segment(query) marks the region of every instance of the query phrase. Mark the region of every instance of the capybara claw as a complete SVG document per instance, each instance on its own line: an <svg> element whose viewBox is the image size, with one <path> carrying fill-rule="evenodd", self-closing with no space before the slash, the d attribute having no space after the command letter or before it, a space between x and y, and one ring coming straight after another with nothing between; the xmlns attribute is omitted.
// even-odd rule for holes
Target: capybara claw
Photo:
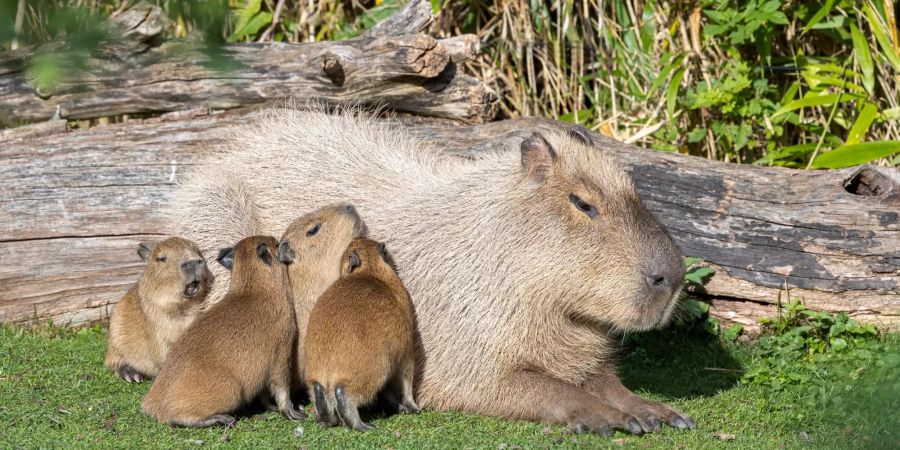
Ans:
<svg viewBox="0 0 900 450"><path fill-rule="evenodd" d="M417 414L421 412L421 410L416 404L406 403L401 403L398 407L398 411L402 414Z"/></svg>
<svg viewBox="0 0 900 450"><path fill-rule="evenodd" d="M608 437L612 435L612 428L605 421L591 418L583 418L581 419L575 419L568 424L567 429L574 434L579 434L594 433L604 437Z"/></svg>
<svg viewBox="0 0 900 450"><path fill-rule="evenodd" d="M304 411L300 410L290 407L282 411L283 415L290 420L298 421L302 421L306 419L306 414Z"/></svg>
<svg viewBox="0 0 900 450"><path fill-rule="evenodd" d="M122 367L117 370L117 375L124 380L130 383L142 383L145 379L143 375L133 368L127 365Z"/></svg>
<svg viewBox="0 0 900 450"><path fill-rule="evenodd" d="M625 423L624 430L631 434L637 435L641 434L645 431L640 424L635 418L632 418Z"/></svg>

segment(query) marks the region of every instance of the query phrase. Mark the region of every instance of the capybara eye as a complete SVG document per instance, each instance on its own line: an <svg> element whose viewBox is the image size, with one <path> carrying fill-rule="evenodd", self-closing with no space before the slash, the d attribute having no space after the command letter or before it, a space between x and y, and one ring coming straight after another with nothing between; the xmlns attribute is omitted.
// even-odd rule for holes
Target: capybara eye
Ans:
<svg viewBox="0 0 900 450"><path fill-rule="evenodd" d="M157 256L156 260L159 262L164 262L166 261L166 257L164 256Z"/></svg>
<svg viewBox="0 0 900 450"><path fill-rule="evenodd" d="M586 214L591 218L596 218L599 214L597 209L592 205L586 202L576 195L574 194L570 194L569 198L571 202L575 205L575 207Z"/></svg>
<svg viewBox="0 0 900 450"><path fill-rule="evenodd" d="M321 227L321 223L320 223L318 224L317 224L313 227L307 231L307 236L313 236L318 233Z"/></svg>

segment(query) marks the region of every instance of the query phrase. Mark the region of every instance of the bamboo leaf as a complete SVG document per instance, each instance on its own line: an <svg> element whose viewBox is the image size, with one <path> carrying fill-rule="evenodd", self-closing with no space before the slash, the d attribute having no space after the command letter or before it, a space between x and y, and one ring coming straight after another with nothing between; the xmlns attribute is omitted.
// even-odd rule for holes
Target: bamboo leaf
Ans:
<svg viewBox="0 0 900 450"><path fill-rule="evenodd" d="M827 0L825 3L807 23L803 29L802 34L806 33L822 20L831 10L836 0Z"/></svg>
<svg viewBox="0 0 900 450"><path fill-rule="evenodd" d="M858 29L854 23L850 24L851 35L854 47L854 53L863 75L863 84L868 92L872 94L874 90L875 81L874 76L874 66L868 43L866 39Z"/></svg>
<svg viewBox="0 0 900 450"><path fill-rule="evenodd" d="M867 17L869 25L879 44L882 50L882 54L887 58L896 71L900 72L900 55L898 55L881 22L872 9L868 5L864 5L863 10Z"/></svg>
<svg viewBox="0 0 900 450"><path fill-rule="evenodd" d="M229 42L233 42L238 41L247 36L253 36L263 27L272 22L273 15L269 12L260 12L252 18L241 28L236 30L233 34L228 37Z"/></svg>
<svg viewBox="0 0 900 450"><path fill-rule="evenodd" d="M674 59L673 62L664 66L657 77L655 78L647 92L647 96L652 95L666 80L673 69L680 66L684 58L684 55L680 55Z"/></svg>
<svg viewBox="0 0 900 450"><path fill-rule="evenodd" d="M246 26L255 15L259 12L261 5L261 0L247 0L243 7L239 7L235 12L236 20L234 27L235 32L231 36L236 35L240 30ZM232 40L230 36L228 40Z"/></svg>
<svg viewBox="0 0 900 450"><path fill-rule="evenodd" d="M875 142L870 142L841 146L836 149L818 156L811 165L812 168L841 168L865 163L900 152L900 141L877 141Z"/></svg>
<svg viewBox="0 0 900 450"><path fill-rule="evenodd" d="M866 133L877 116L877 106L871 103L865 103L857 118L849 132L845 145L849 145L856 144L863 141Z"/></svg>
<svg viewBox="0 0 900 450"><path fill-rule="evenodd" d="M675 110L677 93L684 75L686 68L682 67L674 74L667 88L666 99L668 116L673 116Z"/></svg>
<svg viewBox="0 0 900 450"><path fill-rule="evenodd" d="M861 96L847 93L841 94L833 94L819 95L815 93L809 93L800 99L792 101L783 106L770 117L774 118L794 110L804 108L810 107L832 105L837 102L845 102L860 99Z"/></svg>

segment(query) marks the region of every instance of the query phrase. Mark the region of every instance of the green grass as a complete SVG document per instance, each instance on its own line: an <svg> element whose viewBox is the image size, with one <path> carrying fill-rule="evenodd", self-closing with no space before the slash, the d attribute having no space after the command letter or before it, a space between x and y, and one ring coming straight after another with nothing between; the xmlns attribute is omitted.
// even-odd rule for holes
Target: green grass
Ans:
<svg viewBox="0 0 900 450"><path fill-rule="evenodd" d="M201 447L270 448L480 448L667 448L898 448L897 398L875 403L865 396L854 396L855 401L840 405L810 404L801 388L775 391L767 386L740 384L738 373L727 371L766 364L752 347L729 343L701 334L669 331L629 338L620 361L626 385L653 399L669 402L689 413L698 424L696 432L667 428L648 436L628 436L619 432L611 438L567 434L563 427L503 420L468 414L427 412L420 415L375 418L376 430L365 435L343 429L321 429L310 420L294 424L271 412L241 418L222 443L223 429L176 429L158 424L140 413L139 405L150 384L125 384L102 366L106 332L96 328L77 331L29 330L0 327L0 448L66 447L71 448ZM838 380L824 386L836 386L841 392L871 392L875 397L896 395L896 365L887 364L887 378L880 379L864 374L854 381ZM896 353L900 340L896 335L887 337L884 358ZM892 381L892 389L883 389L877 382ZM867 383L875 389L861 389Z"/></svg>

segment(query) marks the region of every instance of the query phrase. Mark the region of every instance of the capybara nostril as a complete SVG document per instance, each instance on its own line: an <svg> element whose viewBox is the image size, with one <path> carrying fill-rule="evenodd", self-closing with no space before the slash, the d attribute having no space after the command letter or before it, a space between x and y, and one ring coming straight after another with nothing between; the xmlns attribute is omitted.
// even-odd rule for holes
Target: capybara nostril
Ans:
<svg viewBox="0 0 900 450"><path fill-rule="evenodd" d="M666 277L662 274L657 273L646 276L646 280L648 285L654 288L662 286L666 283Z"/></svg>

